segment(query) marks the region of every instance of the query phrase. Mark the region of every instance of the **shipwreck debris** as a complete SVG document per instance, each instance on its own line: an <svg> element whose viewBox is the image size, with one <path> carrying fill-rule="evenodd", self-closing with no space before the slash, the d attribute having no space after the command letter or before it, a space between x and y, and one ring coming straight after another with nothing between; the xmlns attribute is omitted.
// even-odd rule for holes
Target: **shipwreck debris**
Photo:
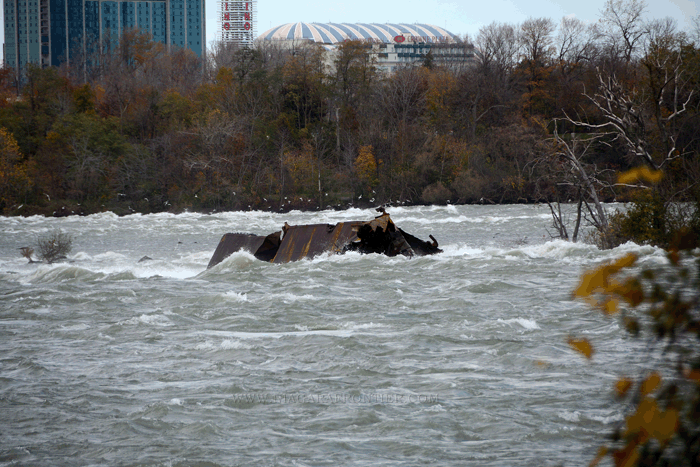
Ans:
<svg viewBox="0 0 700 467"><path fill-rule="evenodd" d="M403 255L408 257L430 255L443 252L434 237L430 235L431 242L424 241L398 228L384 210L380 209L381 215L369 221L354 221L329 224L288 225L286 222L281 230L265 236L242 233L228 233L223 236L209 263L208 268L215 266L232 254L238 251L248 251L260 260L275 263L284 263L313 257L326 253L342 254L348 251L383 254L389 256Z"/></svg>

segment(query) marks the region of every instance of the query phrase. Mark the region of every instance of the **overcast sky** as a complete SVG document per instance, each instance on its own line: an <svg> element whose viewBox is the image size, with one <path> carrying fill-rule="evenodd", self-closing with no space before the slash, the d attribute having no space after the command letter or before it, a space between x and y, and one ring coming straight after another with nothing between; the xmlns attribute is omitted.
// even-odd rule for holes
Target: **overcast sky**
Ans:
<svg viewBox="0 0 700 467"><path fill-rule="evenodd" d="M261 34L272 27L291 22L382 23L426 23L444 27L453 34L475 36L479 28L495 21L518 24L528 18L549 17L557 23L565 16L574 16L586 22L596 22L606 0L400 0L391 2L378 0L305 0L296 2L287 0L258 0L258 11L257 32ZM700 0L647 0L647 18L661 18L669 16L677 21L680 29L687 30L691 28L691 18L700 16ZM206 0L207 43L214 41L217 28L217 0ZM4 43L4 11L1 38Z"/></svg>

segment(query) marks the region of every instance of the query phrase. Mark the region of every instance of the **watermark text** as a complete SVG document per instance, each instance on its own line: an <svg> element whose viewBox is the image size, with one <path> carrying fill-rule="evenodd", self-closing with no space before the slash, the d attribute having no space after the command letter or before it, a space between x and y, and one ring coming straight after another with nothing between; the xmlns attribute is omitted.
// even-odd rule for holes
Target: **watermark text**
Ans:
<svg viewBox="0 0 700 467"><path fill-rule="evenodd" d="M232 402L244 404L338 404L382 404L386 405L395 404L432 404L439 403L439 398L437 394L403 394L381 393L354 394L336 393L322 393L318 394L306 393L243 393L232 395Z"/></svg>

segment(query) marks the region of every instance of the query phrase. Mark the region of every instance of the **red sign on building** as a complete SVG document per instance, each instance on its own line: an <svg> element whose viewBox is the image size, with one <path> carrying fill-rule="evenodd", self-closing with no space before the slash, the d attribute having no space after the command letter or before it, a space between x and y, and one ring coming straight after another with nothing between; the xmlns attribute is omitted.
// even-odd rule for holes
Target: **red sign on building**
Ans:
<svg viewBox="0 0 700 467"><path fill-rule="evenodd" d="M256 0L242 1L237 1L225 0L220 2L221 9L220 10L219 20L222 42L235 42L241 45L251 45L256 36Z"/></svg>

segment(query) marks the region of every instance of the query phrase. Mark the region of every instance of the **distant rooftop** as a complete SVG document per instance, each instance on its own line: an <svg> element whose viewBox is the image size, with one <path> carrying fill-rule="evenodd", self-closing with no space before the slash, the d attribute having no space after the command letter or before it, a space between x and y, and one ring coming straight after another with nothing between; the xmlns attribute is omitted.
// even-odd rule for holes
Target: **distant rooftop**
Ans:
<svg viewBox="0 0 700 467"><path fill-rule="evenodd" d="M385 24L351 23L307 23L300 22L285 24L272 28L260 35L258 39L269 40L311 40L318 43L327 44L335 44L349 40L361 40L386 43L402 42L403 38L395 41L396 36L402 36L407 40L412 37L414 41L431 42L453 42L458 41L458 37L446 30L437 26L426 24L403 24L389 23Z"/></svg>

